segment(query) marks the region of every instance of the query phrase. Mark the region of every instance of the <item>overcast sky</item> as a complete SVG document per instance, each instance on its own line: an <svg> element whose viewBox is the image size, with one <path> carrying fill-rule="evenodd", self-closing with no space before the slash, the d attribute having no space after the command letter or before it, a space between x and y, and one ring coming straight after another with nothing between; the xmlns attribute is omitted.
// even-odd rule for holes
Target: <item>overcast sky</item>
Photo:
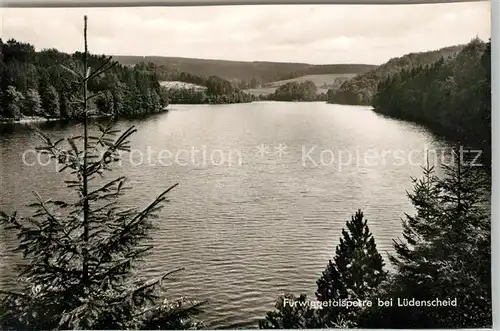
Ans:
<svg viewBox="0 0 500 331"><path fill-rule="evenodd" d="M486 41L490 36L490 2L472 2L468 3L418 5L388 5L272 6L116 8L26 9L0 9L0 32L4 40L11 38L34 44L37 49L54 48L67 52L73 52L82 48L83 15L87 14L89 18L89 50L93 53L101 53L119 55L155 55L253 61L305 62L317 64L332 63L356 63L381 64L390 58L408 53L434 49L468 42L477 35Z"/></svg>

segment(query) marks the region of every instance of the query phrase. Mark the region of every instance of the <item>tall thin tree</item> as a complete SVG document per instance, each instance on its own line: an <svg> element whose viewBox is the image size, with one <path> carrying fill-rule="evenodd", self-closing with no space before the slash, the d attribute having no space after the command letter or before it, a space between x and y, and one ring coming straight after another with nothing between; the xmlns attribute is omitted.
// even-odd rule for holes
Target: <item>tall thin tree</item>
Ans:
<svg viewBox="0 0 500 331"><path fill-rule="evenodd" d="M105 174L114 168L122 153L130 150L128 139L137 130L132 126L114 139L119 132L113 129L111 120L107 125L97 125L97 135L89 134L89 100L99 94L89 94L87 85L90 80L102 74L115 65L110 56L94 71L88 65L87 16L84 20L85 51L83 55L83 71L76 68L64 68L81 80L83 98L79 101L82 106L83 124L83 135L54 141L39 131L45 145L39 149L40 153L48 156L60 165L60 171L69 171L74 179L65 181L68 187L78 193L67 201L45 200L36 193L37 202L31 205L35 210L32 216L25 218L0 212L0 222L6 229L15 231L20 242L14 251L22 252L25 264L19 266L19 275L24 280L16 291L2 291L0 300L0 329L177 329L198 327L191 317L200 312L200 307L203 303L188 304L182 299L168 299L164 283L174 271L167 272L155 279L146 279L137 274L136 265L154 247L148 243L153 223L169 193L177 184L171 186L158 196L152 203L142 210L120 207L119 199L127 188L123 176L106 182Z"/></svg>

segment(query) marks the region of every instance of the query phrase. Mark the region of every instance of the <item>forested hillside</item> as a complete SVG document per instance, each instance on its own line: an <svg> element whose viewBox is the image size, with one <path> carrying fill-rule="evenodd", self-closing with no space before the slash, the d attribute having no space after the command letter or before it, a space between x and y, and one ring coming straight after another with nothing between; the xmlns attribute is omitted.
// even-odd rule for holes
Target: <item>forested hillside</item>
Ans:
<svg viewBox="0 0 500 331"><path fill-rule="evenodd" d="M328 102L335 103L359 105L371 105L379 83L386 78L405 69L409 70L413 68L431 64L439 60L441 57L446 58L456 55L463 47L463 45L459 45L428 52L412 53L396 58L392 58L386 63L343 83L338 91L328 90Z"/></svg>
<svg viewBox="0 0 500 331"><path fill-rule="evenodd" d="M182 72L165 72L159 74L164 83L171 82L181 82L195 85L202 88L191 87L189 88L184 88L176 86L170 87L166 84L162 91L164 97L169 103L176 104L216 104L239 103L250 102L256 99L250 94L244 92L232 83L218 76L212 75L208 77ZM154 64L150 63L147 66L153 71L157 72ZM137 66L142 66L146 64L140 64Z"/></svg>
<svg viewBox="0 0 500 331"><path fill-rule="evenodd" d="M258 62L232 61L170 57L148 56L144 57L138 56L114 56L114 59L125 65L131 66L143 62L149 62L154 63L157 67L157 72L160 76L164 73L174 74L183 72L196 75L207 76L215 75L237 84L240 89L254 88L265 83L298 77L313 74L357 74L364 73L376 67L375 65L355 64L341 64L313 65L305 63Z"/></svg>
<svg viewBox="0 0 500 331"><path fill-rule="evenodd" d="M72 119L80 117L81 111L75 102L82 97L83 92L73 71L81 66L82 53L68 54L60 52L54 49L48 49L37 52L33 45L16 41L11 39L5 43L0 38L0 119L16 119L35 116L49 118ZM132 68L121 65L116 62L111 70L91 81L88 86L89 92L97 94L91 101L92 116L104 115L135 116L156 112L163 110L166 100L161 96L159 83L156 74L145 66ZM108 59L104 56L91 55L88 60L89 66L94 70L99 69Z"/></svg>
<svg viewBox="0 0 500 331"><path fill-rule="evenodd" d="M374 97L373 104L376 112L424 124L444 134L452 134L462 140L472 141L489 149L491 145L491 71L490 66L491 42L486 43L478 39L474 39L461 50L455 57L446 59L443 58L431 65L407 69L391 76L380 82L377 92Z"/></svg>

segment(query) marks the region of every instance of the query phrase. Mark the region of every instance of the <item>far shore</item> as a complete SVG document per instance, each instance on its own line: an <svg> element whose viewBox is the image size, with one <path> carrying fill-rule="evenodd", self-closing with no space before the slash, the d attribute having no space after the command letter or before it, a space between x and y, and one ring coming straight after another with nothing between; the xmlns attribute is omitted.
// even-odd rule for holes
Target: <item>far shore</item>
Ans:
<svg viewBox="0 0 500 331"><path fill-rule="evenodd" d="M55 122L66 121L66 119L58 118L49 118L38 116L25 116L23 117L18 119L6 118L0 118L0 125L19 124L45 123L50 122ZM111 115L99 115L97 116L93 115L95 116L90 116L87 118L92 119L97 119L102 118L111 117ZM161 112L166 112L169 110L166 105L162 110ZM153 114L155 113L150 113Z"/></svg>

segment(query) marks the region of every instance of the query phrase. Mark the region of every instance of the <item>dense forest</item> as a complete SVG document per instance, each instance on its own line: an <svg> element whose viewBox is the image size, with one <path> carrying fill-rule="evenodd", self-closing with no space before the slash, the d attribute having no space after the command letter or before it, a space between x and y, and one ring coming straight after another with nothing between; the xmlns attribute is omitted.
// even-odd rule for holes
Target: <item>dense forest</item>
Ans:
<svg viewBox="0 0 500 331"><path fill-rule="evenodd" d="M413 53L408 54L401 57L391 59L387 62L365 73L363 73L343 83L337 91L332 89L328 91L328 102L333 103L360 105L371 105L379 83L388 77L399 72L404 69L409 70L414 68L431 64L437 61L441 58L447 58L455 55L464 47L460 45L458 46L452 46L429 52Z"/></svg>
<svg viewBox="0 0 500 331"><path fill-rule="evenodd" d="M390 76L379 83L378 90L374 96L373 105L376 112L421 123L442 134L452 135L456 138L484 147L488 152L491 145L491 71L490 66L491 42L486 43L478 39L474 39L468 44L453 58L442 58L433 64L404 70Z"/></svg>
<svg viewBox="0 0 500 331"><path fill-rule="evenodd" d="M220 104L241 103L245 103L255 101L256 97L252 96L251 94L245 93L240 90L236 90L223 94L210 94L203 90L192 88L171 88L163 90L163 96L172 104Z"/></svg>
<svg viewBox="0 0 500 331"><path fill-rule="evenodd" d="M257 62L234 61L182 58L177 57L141 56L113 56L114 59L125 65L132 66L142 62L150 62L155 64L160 70L160 72L179 73L186 73L208 77L214 75L218 76L224 79L228 80L242 89L253 88L270 82L294 78L311 74L362 74L376 67L374 65L358 64L340 64L314 65L303 63Z"/></svg>
<svg viewBox="0 0 500 331"><path fill-rule="evenodd" d="M73 74L81 65L82 53L66 54L53 49L47 49L37 52L32 45L11 39L4 43L0 38L0 119L18 119L28 116L63 119L76 119L81 117L81 109L74 104L82 98L82 90ZM96 97L89 101L93 110L92 116L137 116L162 111L166 105L166 101L162 96L158 79L154 71L148 70L147 66L140 66L132 68L121 65L116 62L112 62L112 68L104 75L90 82L88 86L89 92L94 93ZM98 69L107 58L104 56L90 55L87 62L91 68Z"/></svg>
<svg viewBox="0 0 500 331"><path fill-rule="evenodd" d="M317 93L317 87L312 81L296 82L289 82L282 85L277 88L274 93L257 95L258 96L243 92L229 82L216 76L210 76L208 80L197 83L199 81L199 76L189 74L177 77L178 81L196 84L200 84L199 87L182 88L176 87L163 89L163 96L172 104L205 104L242 103L256 101L288 101L292 102L303 101L326 101L326 93Z"/></svg>

